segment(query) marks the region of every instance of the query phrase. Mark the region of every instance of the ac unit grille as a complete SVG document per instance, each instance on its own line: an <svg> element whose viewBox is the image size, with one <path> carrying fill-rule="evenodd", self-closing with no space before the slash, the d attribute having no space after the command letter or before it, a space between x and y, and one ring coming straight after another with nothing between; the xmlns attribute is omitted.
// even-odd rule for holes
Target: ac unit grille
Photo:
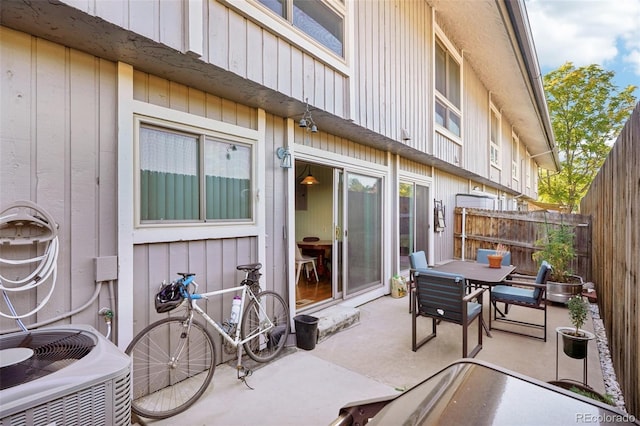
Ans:
<svg viewBox="0 0 640 426"><path fill-rule="evenodd" d="M50 331L52 332L23 333L17 334L0 340L0 350L11 348L28 348L33 350L33 356L26 360L17 364L0 369L0 390L4 390L45 376L68 366L87 355L92 350L96 343L95 339L83 332Z"/></svg>
<svg viewBox="0 0 640 426"><path fill-rule="evenodd" d="M23 373L24 377L12 379L13 386L8 387L0 393L0 426L49 426L53 425L76 426L92 425L117 426L130 426L130 358L92 327L83 325L63 325L52 328L0 336L0 349L29 348L33 351L32 359L0 368L0 380L4 389L6 379L12 378L4 374L8 368L14 368L13 372ZM39 379L30 378L31 373Z"/></svg>

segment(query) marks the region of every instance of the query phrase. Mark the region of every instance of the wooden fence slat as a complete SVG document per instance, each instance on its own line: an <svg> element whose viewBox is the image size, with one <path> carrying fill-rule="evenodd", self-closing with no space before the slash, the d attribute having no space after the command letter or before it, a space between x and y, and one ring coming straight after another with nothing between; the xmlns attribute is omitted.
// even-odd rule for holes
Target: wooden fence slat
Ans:
<svg viewBox="0 0 640 426"><path fill-rule="evenodd" d="M590 240L591 226L590 216L573 214L563 214L552 212L520 212L485 210L481 209L465 208L464 259L475 259L477 248L493 248L499 243L506 244L511 252L513 264L517 266L517 272L536 275L539 266L532 258L533 253L542 249L534 243L543 236L546 227L556 227L562 225L570 226L575 233L574 246L577 256L571 266L573 273L581 276L588 282L591 278ZM463 240L462 217L463 208L457 207L454 212L454 256L462 259L462 244Z"/></svg>
<svg viewBox="0 0 640 426"><path fill-rule="evenodd" d="M640 196L640 102L619 136L608 157L590 187L580 206L582 212L592 217L591 249L592 253L591 269L598 296L600 315L605 326L610 351L617 378L624 397L627 411L636 417L640 417L640 363L637 355L640 351L640 292L638 281L640 274L640 219L638 213Z"/></svg>

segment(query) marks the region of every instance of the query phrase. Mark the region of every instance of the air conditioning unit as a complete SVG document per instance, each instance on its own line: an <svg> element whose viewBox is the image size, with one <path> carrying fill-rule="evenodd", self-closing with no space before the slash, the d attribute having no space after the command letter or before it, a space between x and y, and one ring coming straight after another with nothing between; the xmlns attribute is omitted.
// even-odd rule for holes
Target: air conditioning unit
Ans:
<svg viewBox="0 0 640 426"><path fill-rule="evenodd" d="M8 334L0 336L0 426L15 425L115 425L130 426L130 401L131 395L130 358L92 327L80 325L66 325Z"/></svg>

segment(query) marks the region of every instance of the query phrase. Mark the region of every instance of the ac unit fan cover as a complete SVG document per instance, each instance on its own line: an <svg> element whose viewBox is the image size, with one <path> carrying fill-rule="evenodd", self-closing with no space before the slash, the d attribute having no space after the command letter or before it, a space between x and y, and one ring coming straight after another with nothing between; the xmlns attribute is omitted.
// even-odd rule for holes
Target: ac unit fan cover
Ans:
<svg viewBox="0 0 640 426"><path fill-rule="evenodd" d="M0 419L4 417L50 400L117 377L128 371L130 367L130 358L92 327L85 325L64 325L9 334L0 336L0 356L3 350L19 347L27 347L33 351L33 356L17 364L0 368L0 385L2 389L2 402L0 410Z"/></svg>

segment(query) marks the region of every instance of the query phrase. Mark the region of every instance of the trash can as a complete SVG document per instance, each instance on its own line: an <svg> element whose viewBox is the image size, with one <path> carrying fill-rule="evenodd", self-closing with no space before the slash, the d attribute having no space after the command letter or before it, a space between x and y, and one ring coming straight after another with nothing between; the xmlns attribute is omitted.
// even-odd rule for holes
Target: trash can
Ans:
<svg viewBox="0 0 640 426"><path fill-rule="evenodd" d="M317 328L319 319L313 316L301 314L294 317L296 333L296 343L298 348L308 350L314 349L317 341Z"/></svg>

